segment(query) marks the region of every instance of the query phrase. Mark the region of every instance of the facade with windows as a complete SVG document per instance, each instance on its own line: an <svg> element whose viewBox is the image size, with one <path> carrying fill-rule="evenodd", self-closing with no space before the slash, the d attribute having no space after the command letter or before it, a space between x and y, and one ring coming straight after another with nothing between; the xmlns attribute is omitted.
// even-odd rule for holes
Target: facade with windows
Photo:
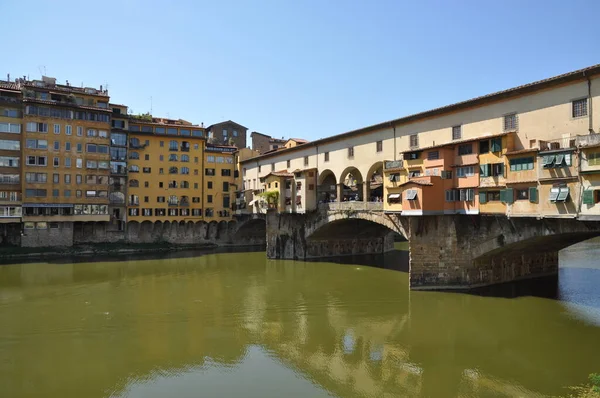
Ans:
<svg viewBox="0 0 600 398"><path fill-rule="evenodd" d="M207 137L210 143L217 145L234 146L240 149L247 147L247 128L230 120L211 125L206 128Z"/></svg>
<svg viewBox="0 0 600 398"><path fill-rule="evenodd" d="M236 168L236 156L237 148L230 146L207 144L204 154L203 173L203 180L204 218L206 222L215 221L227 221L231 219L236 201L236 193L239 189L236 183L238 172Z"/></svg>
<svg viewBox="0 0 600 398"><path fill-rule="evenodd" d="M140 116L130 116L128 120L127 189L126 201L128 226L133 222L195 222L203 219L202 184L203 180L202 167L203 155L205 147L205 131L203 127L180 120L153 118L147 114Z"/></svg>
<svg viewBox="0 0 600 398"><path fill-rule="evenodd" d="M50 234L49 229L65 229L65 237L74 229L73 222L109 222L108 203L110 156L109 152L110 112L108 108L109 95L105 89L79 88L57 84L54 78L43 77L42 80L21 81L23 100L23 160L22 175L24 245L38 246L47 244L45 237Z"/></svg>
<svg viewBox="0 0 600 398"><path fill-rule="evenodd" d="M110 230L122 231L126 229L127 213L127 173L128 129L129 123L127 111L127 107L123 105L109 104L112 111L110 138L110 167L109 190L109 202Z"/></svg>
<svg viewBox="0 0 600 398"><path fill-rule="evenodd" d="M12 234L19 233L22 219L22 186L21 181L23 161L22 154L22 109L21 91L17 84L6 82L0 82L0 235L7 238Z"/></svg>

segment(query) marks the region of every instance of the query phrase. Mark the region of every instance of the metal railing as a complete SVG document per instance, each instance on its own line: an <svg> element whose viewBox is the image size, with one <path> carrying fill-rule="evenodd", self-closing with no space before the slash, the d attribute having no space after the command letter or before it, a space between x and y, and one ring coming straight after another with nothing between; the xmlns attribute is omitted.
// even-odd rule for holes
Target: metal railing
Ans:
<svg viewBox="0 0 600 398"><path fill-rule="evenodd" d="M383 211L383 202L374 202L352 201L346 202L337 202L323 203L319 204L319 210L338 211L350 210L371 211Z"/></svg>

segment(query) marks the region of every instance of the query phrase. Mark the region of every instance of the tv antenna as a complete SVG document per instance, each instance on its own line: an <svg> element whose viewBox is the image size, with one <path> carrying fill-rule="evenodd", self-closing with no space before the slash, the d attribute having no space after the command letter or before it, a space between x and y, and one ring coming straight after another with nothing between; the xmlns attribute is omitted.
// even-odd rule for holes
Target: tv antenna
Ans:
<svg viewBox="0 0 600 398"><path fill-rule="evenodd" d="M46 76L46 67L43 65L39 65L41 66L38 66L39 71L42 76Z"/></svg>

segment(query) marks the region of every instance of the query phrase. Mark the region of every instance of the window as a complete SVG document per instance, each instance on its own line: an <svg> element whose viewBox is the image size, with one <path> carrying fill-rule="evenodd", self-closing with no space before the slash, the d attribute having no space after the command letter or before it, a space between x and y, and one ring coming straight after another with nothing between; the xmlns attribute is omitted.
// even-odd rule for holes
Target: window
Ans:
<svg viewBox="0 0 600 398"><path fill-rule="evenodd" d="M28 132L32 132L47 133L48 131L48 127L47 123L28 122L26 125L26 131Z"/></svg>
<svg viewBox="0 0 600 398"><path fill-rule="evenodd" d="M382 143L382 141L377 141L376 144L376 152L382 152L383 148Z"/></svg>
<svg viewBox="0 0 600 398"><path fill-rule="evenodd" d="M190 169L187 167L181 167L180 172L180 174L187 174L185 175L189 174Z"/></svg>
<svg viewBox="0 0 600 398"><path fill-rule="evenodd" d="M70 197L71 195L71 190L64 190L64 197Z"/></svg>
<svg viewBox="0 0 600 398"><path fill-rule="evenodd" d="M211 195L207 195L207 203L212 203L213 201L213 196Z"/></svg>
<svg viewBox="0 0 600 398"><path fill-rule="evenodd" d="M460 140L462 137L462 129L460 125L456 126L453 126L452 129L452 140Z"/></svg>
<svg viewBox="0 0 600 398"><path fill-rule="evenodd" d="M528 200L529 198L529 190L527 189L515 189L515 200Z"/></svg>
<svg viewBox="0 0 600 398"><path fill-rule="evenodd" d="M445 199L447 202L451 202L458 201L459 199L459 191L456 189L450 189L445 191Z"/></svg>
<svg viewBox="0 0 600 398"><path fill-rule="evenodd" d="M179 171L177 167L173 166L169 168L169 174L178 174L178 170Z"/></svg>
<svg viewBox="0 0 600 398"><path fill-rule="evenodd" d="M534 158L532 157L527 157L523 158L518 158L510 159L509 163L510 165L510 171L513 172L529 170L533 170L534 168Z"/></svg>
<svg viewBox="0 0 600 398"><path fill-rule="evenodd" d="M66 125L65 128L65 134L70 136L71 134L72 136L72 126L70 125Z"/></svg>
<svg viewBox="0 0 600 398"><path fill-rule="evenodd" d="M487 202L500 201L500 191L488 191L483 193L486 195L486 200Z"/></svg>
<svg viewBox="0 0 600 398"><path fill-rule="evenodd" d="M598 153L589 153L587 157L589 167L590 166L600 166L600 152L596 152Z"/></svg>
<svg viewBox="0 0 600 398"><path fill-rule="evenodd" d="M501 152L502 150L502 139L501 137L497 137L492 139L491 140L491 152Z"/></svg>
<svg viewBox="0 0 600 398"><path fill-rule="evenodd" d="M43 140L27 139L26 142L26 147L30 149L47 149L47 140ZM0 148L1 149L9 149L7 148Z"/></svg>
<svg viewBox="0 0 600 398"><path fill-rule="evenodd" d="M66 151L70 151L71 149L71 144L70 142L66 142L65 145L65 149Z"/></svg>
<svg viewBox="0 0 600 398"><path fill-rule="evenodd" d="M158 196L157 198L157 202L160 203L165 203L166 199L165 196Z"/></svg>
<svg viewBox="0 0 600 398"><path fill-rule="evenodd" d="M566 202L569 196L569 187L565 186L555 186L551 188L550 193L550 201L553 202Z"/></svg>
<svg viewBox="0 0 600 398"><path fill-rule="evenodd" d="M416 200L417 198L417 190L415 189L410 189L405 191L406 199L409 200Z"/></svg>
<svg viewBox="0 0 600 398"><path fill-rule="evenodd" d="M488 140L484 140L486 141L480 141L479 144L479 152L480 154L489 153L490 149L490 141Z"/></svg>
<svg viewBox="0 0 600 398"><path fill-rule="evenodd" d="M325 162L329 162L329 152L325 152L324 155L324 160Z"/></svg>
<svg viewBox="0 0 600 398"><path fill-rule="evenodd" d="M168 160L169 161L178 161L178 155L176 154L170 154Z"/></svg>
<svg viewBox="0 0 600 398"><path fill-rule="evenodd" d="M504 118L503 123L503 127L504 131L516 131L518 127L518 123L517 114L515 113L513 114L505 115Z"/></svg>
<svg viewBox="0 0 600 398"><path fill-rule="evenodd" d="M589 205L593 205L599 202L600 202L600 190L595 190L589 189L590 187L587 189L583 191L583 204Z"/></svg>
<svg viewBox="0 0 600 398"><path fill-rule="evenodd" d="M151 167L143 167L142 172L145 173L151 173Z"/></svg>
<svg viewBox="0 0 600 398"><path fill-rule="evenodd" d="M147 203L149 202L149 197L147 196L144 197L144 202Z"/></svg>
<svg viewBox="0 0 600 398"><path fill-rule="evenodd" d="M304 166L308 166L309 164L309 158L310 157L306 156L304 158Z"/></svg>
<svg viewBox="0 0 600 398"><path fill-rule="evenodd" d="M475 190L470 188L471 189L460 189L459 192L459 201L472 201L474 200Z"/></svg>
<svg viewBox="0 0 600 398"><path fill-rule="evenodd" d="M480 176L483 177L492 177L503 176L504 174L504 164L502 163L498 163L494 164L484 164L480 165Z"/></svg>
<svg viewBox="0 0 600 398"><path fill-rule="evenodd" d="M80 190L76 190L76 196L77 198L81 198L82 196L82 191Z"/></svg>
<svg viewBox="0 0 600 398"><path fill-rule="evenodd" d="M222 183L223 192L228 192L229 190L229 182L226 182L226 181Z"/></svg>
<svg viewBox="0 0 600 398"><path fill-rule="evenodd" d="M211 155L207 156L207 163L215 163L215 156Z"/></svg>
<svg viewBox="0 0 600 398"><path fill-rule="evenodd" d="M133 159L135 160L139 159L139 153L134 151L130 151L128 157L129 155L129 159Z"/></svg>
<svg viewBox="0 0 600 398"><path fill-rule="evenodd" d="M58 141L54 141L53 147L55 151L58 151L60 148L60 142Z"/></svg>
<svg viewBox="0 0 600 398"><path fill-rule="evenodd" d="M348 157L354 157L354 147L349 147L348 150Z"/></svg>
<svg viewBox="0 0 600 398"><path fill-rule="evenodd" d="M58 197L60 196L59 191L58 189L53 189L52 192L52 196L54 197Z"/></svg>
<svg viewBox="0 0 600 398"><path fill-rule="evenodd" d="M576 100L572 102L572 117L575 118L580 117L587 116L588 112L587 107L587 98L583 98L583 99Z"/></svg>
<svg viewBox="0 0 600 398"><path fill-rule="evenodd" d="M199 187L198 183L194 183L194 189L198 189L198 185Z"/></svg>
<svg viewBox="0 0 600 398"><path fill-rule="evenodd" d="M54 124L54 134L60 134L60 124Z"/></svg>
<svg viewBox="0 0 600 398"><path fill-rule="evenodd" d="M20 150L20 141L6 140L0 140L0 149L3 150ZM37 140L40 141L42 140Z"/></svg>
<svg viewBox="0 0 600 398"><path fill-rule="evenodd" d="M17 157L0 156L0 167L19 167L19 162L20 158L18 157Z"/></svg>
<svg viewBox="0 0 600 398"><path fill-rule="evenodd" d="M221 174L222 176L226 176L230 177L231 175L232 174L230 169L223 169L221 170Z"/></svg>
<svg viewBox="0 0 600 398"><path fill-rule="evenodd" d="M60 179L60 175L55 173L54 175L53 173L53 183L59 183Z"/></svg>
<svg viewBox="0 0 600 398"><path fill-rule="evenodd" d="M178 151L179 145L178 147L178 142L174 140L171 140L169 143L169 151Z"/></svg>
<svg viewBox="0 0 600 398"><path fill-rule="evenodd" d="M91 169L96 169L97 167L97 161L87 160L86 163L86 168ZM130 171L133 171L134 167L138 169L137 170L139 173L139 168L136 167L138 166L130 166Z"/></svg>
<svg viewBox="0 0 600 398"><path fill-rule="evenodd" d="M87 132L87 137L96 137L97 135L97 130L93 129L88 129Z"/></svg>
<svg viewBox="0 0 600 398"><path fill-rule="evenodd" d="M560 154L543 155L542 159L542 164L544 168L560 167L571 166L572 164L572 157L571 153L564 153Z"/></svg>
<svg viewBox="0 0 600 398"><path fill-rule="evenodd" d="M20 124L10 123L0 123L0 132L5 133L11 133L20 134L21 132L21 126Z"/></svg>
<svg viewBox="0 0 600 398"><path fill-rule="evenodd" d="M472 166L466 166L462 167L458 167L456 170L456 174L458 178L462 178L472 176L474 175L474 167Z"/></svg>
<svg viewBox="0 0 600 398"><path fill-rule="evenodd" d="M182 155L181 158L181 162L189 162L189 156L187 155Z"/></svg>
<svg viewBox="0 0 600 398"><path fill-rule="evenodd" d="M143 216L152 216L152 209L146 208L142 209L143 211Z"/></svg>
<svg viewBox="0 0 600 398"><path fill-rule="evenodd" d="M18 110L14 109L4 109L3 117L9 117L16 118L20 117L19 112Z"/></svg>
<svg viewBox="0 0 600 398"><path fill-rule="evenodd" d="M149 155L150 154L145 154L145 159L143 160L149 161L150 160Z"/></svg>
<svg viewBox="0 0 600 398"><path fill-rule="evenodd" d="M419 134L412 134L414 135L410 135L409 140L409 144L411 148L417 147L419 146L418 135Z"/></svg>
<svg viewBox="0 0 600 398"><path fill-rule="evenodd" d="M410 170L408 174L409 174L409 178L419 177L421 175L421 171L419 170Z"/></svg>
<svg viewBox="0 0 600 398"><path fill-rule="evenodd" d="M164 174L164 169L163 168L159 168L159 174Z"/></svg>
<svg viewBox="0 0 600 398"><path fill-rule="evenodd" d="M82 136L83 134L83 128L81 126L77 126L77 131L76 135L78 136Z"/></svg>
<svg viewBox="0 0 600 398"><path fill-rule="evenodd" d="M428 151L427 158L429 160L435 160L439 159L439 151L430 151L429 153Z"/></svg>
<svg viewBox="0 0 600 398"><path fill-rule="evenodd" d="M28 197L46 197L47 195L47 190L45 189L26 189L25 196Z"/></svg>
<svg viewBox="0 0 600 398"><path fill-rule="evenodd" d="M82 184L82 175L78 174L76 176L76 184Z"/></svg>
<svg viewBox="0 0 600 398"><path fill-rule="evenodd" d="M213 187L213 183L212 181L208 181L207 184L207 189L212 189Z"/></svg>
<svg viewBox="0 0 600 398"><path fill-rule="evenodd" d="M129 209L128 210L129 216L138 216L139 214L139 209L137 208L131 208Z"/></svg>
<svg viewBox="0 0 600 398"><path fill-rule="evenodd" d="M82 152L83 148L82 143L77 143L76 146L76 151L80 153Z"/></svg>
<svg viewBox="0 0 600 398"><path fill-rule="evenodd" d="M228 195L224 195L223 197L222 206L223 208L228 209L229 209L230 205L230 196Z"/></svg>
<svg viewBox="0 0 600 398"><path fill-rule="evenodd" d="M47 164L47 157L43 156L27 156L26 159L26 164L32 166L46 166Z"/></svg>

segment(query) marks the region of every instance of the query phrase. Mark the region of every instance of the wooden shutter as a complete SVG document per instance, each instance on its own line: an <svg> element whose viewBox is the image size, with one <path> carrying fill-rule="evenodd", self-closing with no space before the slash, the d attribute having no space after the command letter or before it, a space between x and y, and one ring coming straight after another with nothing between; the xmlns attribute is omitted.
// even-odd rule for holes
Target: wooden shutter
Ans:
<svg viewBox="0 0 600 398"><path fill-rule="evenodd" d="M487 192L479 192L479 203L481 204L485 204L487 201Z"/></svg>
<svg viewBox="0 0 600 398"><path fill-rule="evenodd" d="M532 203L537 203L538 199L538 191L536 187L530 187L529 190L529 201Z"/></svg>
<svg viewBox="0 0 600 398"><path fill-rule="evenodd" d="M510 204L512 204L514 201L514 192L513 188L508 188L505 190L505 203Z"/></svg>
<svg viewBox="0 0 600 398"><path fill-rule="evenodd" d="M592 205L594 204L594 191L592 190L586 190L584 191L583 192L583 204Z"/></svg>

